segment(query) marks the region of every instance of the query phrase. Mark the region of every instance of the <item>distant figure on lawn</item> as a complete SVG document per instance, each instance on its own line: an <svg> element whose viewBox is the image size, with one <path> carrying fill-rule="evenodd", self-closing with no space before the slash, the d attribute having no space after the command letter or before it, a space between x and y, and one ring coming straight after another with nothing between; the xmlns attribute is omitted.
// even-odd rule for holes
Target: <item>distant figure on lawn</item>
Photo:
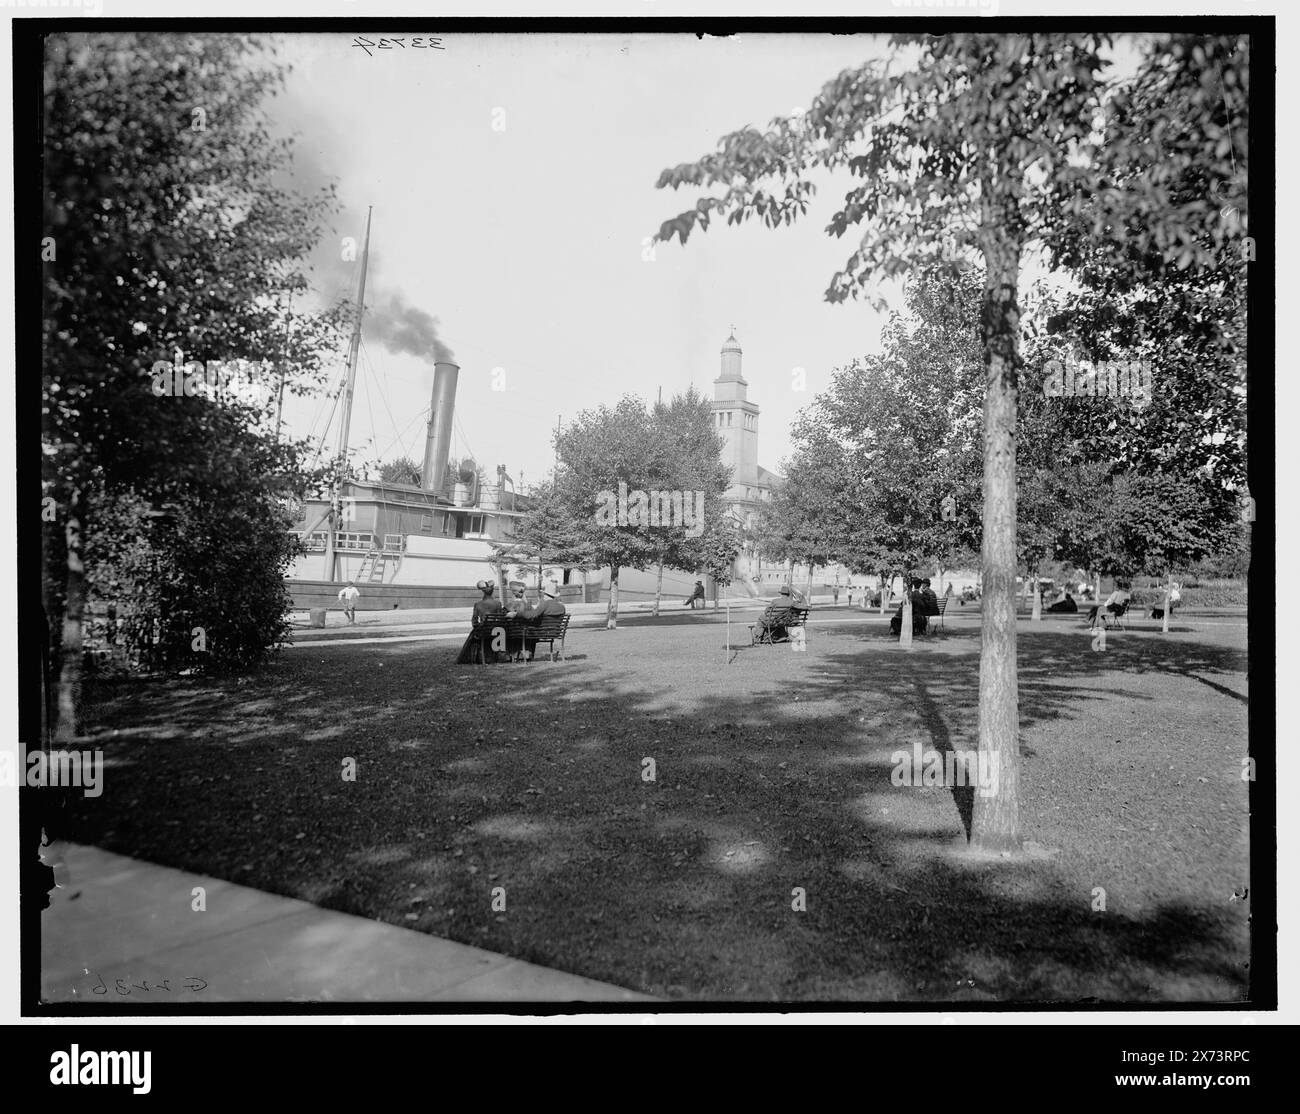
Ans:
<svg viewBox="0 0 1300 1114"><path fill-rule="evenodd" d="M1181 594L1180 587L1177 583L1173 583L1170 588L1168 599L1169 614L1171 619L1173 618L1176 605L1181 601ZM1164 608L1160 607L1155 607L1151 609L1150 618L1155 619L1164 619Z"/></svg>
<svg viewBox="0 0 1300 1114"><path fill-rule="evenodd" d="M1097 620L1099 611L1103 608L1110 614L1115 615L1120 613L1131 599L1131 593L1128 589L1127 582L1117 581L1115 588L1103 604L1094 605L1089 611L1088 620L1090 630L1094 626Z"/></svg>
<svg viewBox="0 0 1300 1114"><path fill-rule="evenodd" d="M1070 589L1066 589L1062 600L1056 602L1047 608L1048 612L1061 613L1078 612L1078 607L1069 590Z"/></svg>
<svg viewBox="0 0 1300 1114"><path fill-rule="evenodd" d="M769 638L774 642L789 641L788 625L796 605L793 590L787 585L781 585L778 596L768 604L756 627L758 638Z"/></svg>
<svg viewBox="0 0 1300 1114"><path fill-rule="evenodd" d="M566 614L565 605L558 599L558 589L553 582L548 582L539 589L543 598L536 607L526 607L521 611L512 611L507 614L508 618L521 618L530 623L535 623L548 616L560 617ZM529 640L529 634L524 633L526 656L531 660L533 656L537 642L535 638Z"/></svg>
<svg viewBox="0 0 1300 1114"><path fill-rule="evenodd" d="M356 601L360 594L354 582L350 580L346 586L338 593L338 597L343 603L344 612L347 617L349 624L355 624L355 611Z"/></svg>
<svg viewBox="0 0 1300 1114"><path fill-rule="evenodd" d="M475 643L484 632L478 629L491 619L505 613L502 606L494 596L495 586L491 581L479 580L474 587L482 593L482 598L474 604L472 615L472 628L456 660L456 664L469 664L475 661ZM484 645L482 649L484 661L498 661L497 653L491 649L489 645Z"/></svg>
<svg viewBox="0 0 1300 1114"><path fill-rule="evenodd" d="M696 580L693 593L685 599L684 606L689 606L693 611L695 608L695 601L705 602L705 590L702 581Z"/></svg>

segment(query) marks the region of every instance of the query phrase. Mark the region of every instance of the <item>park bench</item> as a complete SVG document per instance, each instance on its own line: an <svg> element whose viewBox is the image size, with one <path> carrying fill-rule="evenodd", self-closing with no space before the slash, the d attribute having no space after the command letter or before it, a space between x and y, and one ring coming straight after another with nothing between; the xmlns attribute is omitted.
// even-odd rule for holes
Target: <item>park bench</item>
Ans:
<svg viewBox="0 0 1300 1114"><path fill-rule="evenodd" d="M780 625L787 633L796 628L805 627L810 608L804 607L793 607L788 608L789 614L787 620ZM761 644L775 644L772 635L772 628L763 628L763 622L748 625L751 635L751 646ZM771 614L770 604L769 609L765 611L764 618Z"/></svg>
<svg viewBox="0 0 1300 1114"><path fill-rule="evenodd" d="M938 620L939 629L943 629L943 619L950 597L946 595L938 600L938 613L928 616L931 621Z"/></svg>
<svg viewBox="0 0 1300 1114"><path fill-rule="evenodd" d="M555 661L557 655L555 643L559 643L558 658L563 661L566 634L571 616L567 613L561 616L545 616L539 621L528 621L521 618L508 619L503 615L490 617L476 628L474 662L481 664L486 662L486 653L500 630L504 632L506 646L511 653L522 653L526 643L547 644L550 660Z"/></svg>

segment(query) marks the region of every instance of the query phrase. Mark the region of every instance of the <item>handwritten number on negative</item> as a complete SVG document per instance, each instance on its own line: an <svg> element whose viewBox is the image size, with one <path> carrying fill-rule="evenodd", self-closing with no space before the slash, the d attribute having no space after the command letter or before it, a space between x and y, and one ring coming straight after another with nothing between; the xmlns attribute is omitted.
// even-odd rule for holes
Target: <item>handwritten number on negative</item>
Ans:
<svg viewBox="0 0 1300 1114"><path fill-rule="evenodd" d="M377 43L362 36L356 36L352 46L362 48L368 56L373 56L372 48L392 50L395 44L405 50L407 46L406 38L381 38ZM425 37L416 37L411 40L411 48L445 50L440 38L429 37L425 46Z"/></svg>

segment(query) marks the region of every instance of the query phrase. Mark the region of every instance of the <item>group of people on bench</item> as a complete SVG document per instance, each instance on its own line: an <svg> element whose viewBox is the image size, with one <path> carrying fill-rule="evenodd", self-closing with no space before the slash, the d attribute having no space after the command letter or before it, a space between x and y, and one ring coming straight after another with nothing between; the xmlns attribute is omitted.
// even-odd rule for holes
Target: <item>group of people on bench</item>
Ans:
<svg viewBox="0 0 1300 1114"><path fill-rule="evenodd" d="M472 629L455 661L460 664L473 663L476 659L476 642L482 641L483 632L480 628L496 619L520 619L534 626L548 617L559 617L566 614L566 608L558 597L558 589L553 583L545 583L540 590L541 597L537 605L528 605L522 585L514 587L511 603L507 607L495 598L495 586L491 581L479 580L474 587L482 593L482 598L474 605L472 615ZM521 653L531 660L538 640L529 638L526 630L521 643L517 638L503 651L493 650L489 641L482 644L482 660L489 662L514 659Z"/></svg>
<svg viewBox="0 0 1300 1114"><path fill-rule="evenodd" d="M928 629L928 618L941 615L938 598L932 589L930 578L911 580L912 628L914 635L925 633ZM903 612L906 602L904 600L891 620L890 627L892 635L900 635Z"/></svg>

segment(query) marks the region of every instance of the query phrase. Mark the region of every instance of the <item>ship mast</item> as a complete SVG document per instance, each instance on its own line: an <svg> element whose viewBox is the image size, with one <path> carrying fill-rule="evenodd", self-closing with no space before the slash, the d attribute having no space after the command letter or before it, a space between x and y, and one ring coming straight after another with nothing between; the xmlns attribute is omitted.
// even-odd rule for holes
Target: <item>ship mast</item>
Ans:
<svg viewBox="0 0 1300 1114"><path fill-rule="evenodd" d="M338 580L338 557L337 534L342 511L341 495L344 488L353 401L360 342L368 262L372 207L368 207L366 231L360 274L355 323L351 338L346 381L344 387L343 404L339 434L333 499L334 509L328 539L326 561L327 579L333 582Z"/></svg>

